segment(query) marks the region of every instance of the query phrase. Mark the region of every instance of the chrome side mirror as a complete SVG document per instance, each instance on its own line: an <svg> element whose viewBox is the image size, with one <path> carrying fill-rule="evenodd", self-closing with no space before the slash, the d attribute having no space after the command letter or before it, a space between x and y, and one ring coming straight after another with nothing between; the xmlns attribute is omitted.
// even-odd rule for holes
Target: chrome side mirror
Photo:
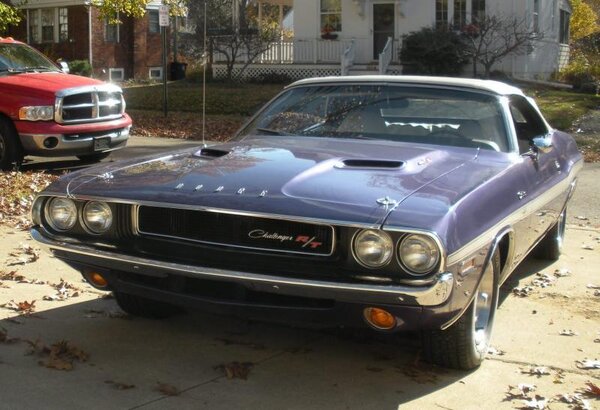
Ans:
<svg viewBox="0 0 600 410"><path fill-rule="evenodd" d="M533 149L543 154L547 153L551 151L553 146L552 139L552 135L546 135L544 136L534 137L532 140L532 145Z"/></svg>
<svg viewBox="0 0 600 410"><path fill-rule="evenodd" d="M61 71L67 74L71 73L67 62L63 61L59 61L56 63L58 63L61 69Z"/></svg>

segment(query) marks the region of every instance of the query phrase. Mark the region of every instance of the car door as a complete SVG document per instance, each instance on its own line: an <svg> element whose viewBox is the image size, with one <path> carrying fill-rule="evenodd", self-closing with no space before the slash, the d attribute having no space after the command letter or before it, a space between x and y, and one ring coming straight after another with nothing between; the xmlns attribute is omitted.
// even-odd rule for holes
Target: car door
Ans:
<svg viewBox="0 0 600 410"><path fill-rule="evenodd" d="M511 96L509 103L510 109L519 148L520 160L516 166L520 177L520 185L516 186L514 194L519 201L523 202L523 212L528 215L520 225L519 231L528 226L527 231L518 233L523 239L515 255L521 260L545 233L556 222L564 204L563 198L554 194L551 188L557 184L565 177L561 170L561 165L558 160L557 151L551 146L552 133L541 116L537 108L526 98L522 96ZM550 146L543 152L533 145L533 138L544 138Z"/></svg>

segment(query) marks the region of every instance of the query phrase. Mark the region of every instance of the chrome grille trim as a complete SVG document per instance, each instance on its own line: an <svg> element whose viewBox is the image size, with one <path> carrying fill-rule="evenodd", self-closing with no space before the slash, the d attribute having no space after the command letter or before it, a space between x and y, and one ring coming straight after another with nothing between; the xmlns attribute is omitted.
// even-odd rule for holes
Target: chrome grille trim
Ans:
<svg viewBox="0 0 600 410"><path fill-rule="evenodd" d="M87 86L71 88L60 91L56 93L55 108L55 122L62 124L73 124L112 120L122 118L125 110L125 103L121 88L112 84L101 84L94 86ZM84 110L90 108L90 115L83 118L70 119L66 119L64 114L66 110ZM73 104L65 104L65 99L69 97L78 96L89 95L90 102L81 102ZM102 107L118 107L118 113L106 115L102 115ZM113 94L107 96L106 100L101 100L100 94ZM115 98L114 94L117 94L121 98Z"/></svg>

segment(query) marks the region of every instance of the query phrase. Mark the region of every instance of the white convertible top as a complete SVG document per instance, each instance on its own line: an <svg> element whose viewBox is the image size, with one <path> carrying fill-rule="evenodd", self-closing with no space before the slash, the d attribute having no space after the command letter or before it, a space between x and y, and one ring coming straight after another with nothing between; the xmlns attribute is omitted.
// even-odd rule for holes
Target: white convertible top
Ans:
<svg viewBox="0 0 600 410"><path fill-rule="evenodd" d="M513 86L498 81L463 78L424 76L384 75L370 75L366 76L345 76L310 78L297 81L289 86L331 83L389 83L455 87L466 88L489 92L500 95L524 95L521 90Z"/></svg>

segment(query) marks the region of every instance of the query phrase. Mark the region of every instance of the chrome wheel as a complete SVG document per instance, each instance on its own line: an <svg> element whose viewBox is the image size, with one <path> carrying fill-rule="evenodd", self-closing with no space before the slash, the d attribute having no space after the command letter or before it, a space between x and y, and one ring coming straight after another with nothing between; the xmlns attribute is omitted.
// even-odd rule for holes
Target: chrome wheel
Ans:
<svg viewBox="0 0 600 410"><path fill-rule="evenodd" d="M484 273L473 302L474 304L473 339L477 352L486 353L490 336L490 325L494 308L494 298L495 286L493 265L490 263Z"/></svg>

